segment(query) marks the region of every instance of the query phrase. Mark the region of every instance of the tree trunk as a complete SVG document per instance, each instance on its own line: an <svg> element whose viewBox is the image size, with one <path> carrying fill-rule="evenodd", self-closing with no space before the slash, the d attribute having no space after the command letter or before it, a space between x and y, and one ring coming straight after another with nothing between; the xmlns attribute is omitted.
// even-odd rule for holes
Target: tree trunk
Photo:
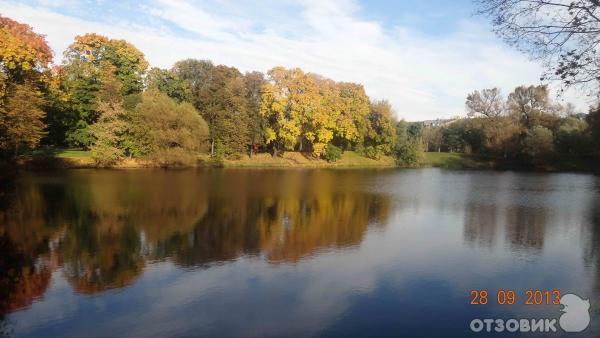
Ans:
<svg viewBox="0 0 600 338"><path fill-rule="evenodd" d="M214 139L211 139L211 156L214 156Z"/></svg>

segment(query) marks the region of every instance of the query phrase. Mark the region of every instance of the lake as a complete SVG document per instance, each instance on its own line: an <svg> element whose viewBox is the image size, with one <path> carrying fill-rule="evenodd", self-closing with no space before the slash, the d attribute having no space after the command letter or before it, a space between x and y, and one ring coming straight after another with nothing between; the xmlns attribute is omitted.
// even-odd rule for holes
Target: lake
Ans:
<svg viewBox="0 0 600 338"><path fill-rule="evenodd" d="M600 177L584 174L553 174L477 171L447 171L436 169L390 170L272 170L205 169L199 170L74 170L56 173L27 173L3 189L0 198L0 337L182 337L193 336L236 337L323 336L490 337L498 334L470 330L473 319L560 318L562 305L554 304L551 292L572 293L590 301L591 325L581 334L566 334L560 328L549 336L600 337ZM528 290L541 292L542 301L527 306ZM481 290L489 291L487 304L483 304ZM505 297L510 290L516 295L512 304ZM540 336L527 331L522 337ZM518 336L504 331L503 336Z"/></svg>

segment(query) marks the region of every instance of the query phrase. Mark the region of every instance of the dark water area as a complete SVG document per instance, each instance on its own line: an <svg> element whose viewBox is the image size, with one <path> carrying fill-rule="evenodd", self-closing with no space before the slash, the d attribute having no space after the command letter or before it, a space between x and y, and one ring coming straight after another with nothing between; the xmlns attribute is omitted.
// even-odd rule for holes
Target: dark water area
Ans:
<svg viewBox="0 0 600 338"><path fill-rule="evenodd" d="M492 337L537 336L600 337L600 177L586 174L543 174L507 172L449 171L434 169L402 170L236 170L154 170L74 170L58 173L28 173L0 192L0 337L274 337L287 336L368 337ZM469 328L472 319L560 318L562 306L545 301L527 306L527 290L557 290L589 299L591 323L582 333L565 333L559 326L555 334L474 332ZM471 290L489 290L488 304L471 305ZM497 295L499 290L514 290L515 304L500 304Z"/></svg>

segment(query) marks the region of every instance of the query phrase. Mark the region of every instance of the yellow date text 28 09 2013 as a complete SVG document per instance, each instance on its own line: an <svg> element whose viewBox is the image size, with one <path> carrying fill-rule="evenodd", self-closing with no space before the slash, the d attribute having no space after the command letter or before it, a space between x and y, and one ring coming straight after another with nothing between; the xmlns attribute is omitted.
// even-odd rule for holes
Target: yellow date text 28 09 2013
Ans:
<svg viewBox="0 0 600 338"><path fill-rule="evenodd" d="M520 293L510 289L500 289L496 291L492 291L484 289L474 289L469 291L468 297L470 305L486 305L495 303L501 305L512 305L516 304L533 305L560 305L561 291L557 289L548 290L532 289L528 289Z"/></svg>

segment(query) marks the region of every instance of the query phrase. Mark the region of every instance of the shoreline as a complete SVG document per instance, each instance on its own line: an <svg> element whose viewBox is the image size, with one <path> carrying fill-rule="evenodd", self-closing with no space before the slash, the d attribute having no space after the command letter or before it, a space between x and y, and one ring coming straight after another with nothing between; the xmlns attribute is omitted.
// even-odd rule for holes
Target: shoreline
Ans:
<svg viewBox="0 0 600 338"><path fill-rule="evenodd" d="M256 154L251 157L245 155L235 159L225 159L219 162L212 161L208 155L200 155L195 165L160 165L147 160L133 159L126 159L117 164L110 166L99 166L88 156L70 157L66 156L44 157L21 156L17 162L17 167L33 171L83 169L115 169L119 170L136 169L175 169L198 168L251 169L387 169L398 168L405 169L438 168L450 170L483 170L551 173L600 173L600 168L599 164L572 163L568 166L552 166L540 168L527 167L513 163L499 163L460 153L424 153L419 164L415 166L399 166L392 157L384 156L377 160L368 158L351 151L346 151L338 161L330 162L301 153L295 152L287 152L275 158L266 153Z"/></svg>

